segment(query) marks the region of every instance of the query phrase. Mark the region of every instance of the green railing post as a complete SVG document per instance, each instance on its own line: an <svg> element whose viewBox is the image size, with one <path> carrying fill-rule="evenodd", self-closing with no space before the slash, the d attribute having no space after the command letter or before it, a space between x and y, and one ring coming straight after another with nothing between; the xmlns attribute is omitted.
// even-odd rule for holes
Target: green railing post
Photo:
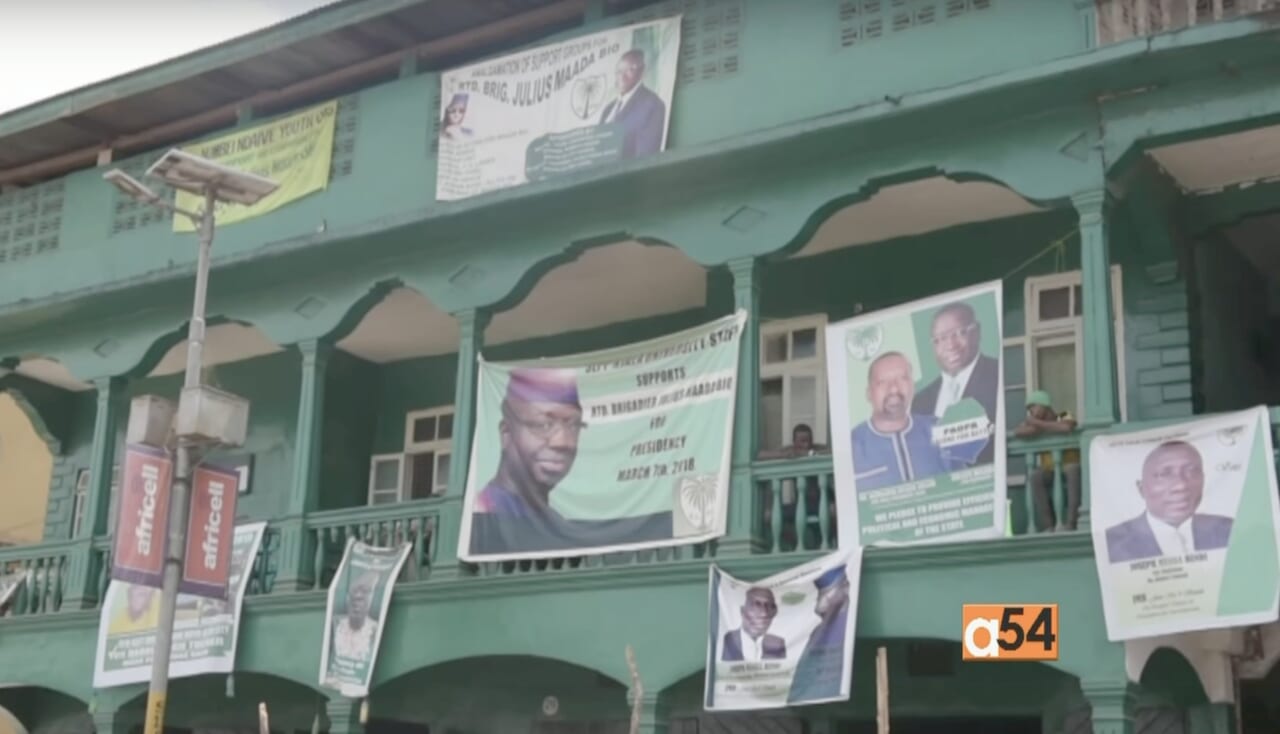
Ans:
<svg viewBox="0 0 1280 734"><path fill-rule="evenodd" d="M1117 413L1114 313L1112 298L1111 272L1107 226L1108 208L1108 195L1104 188L1073 195L1073 202L1078 214L1081 251L1083 318L1084 410L1081 423L1089 427L1109 426L1117 421Z"/></svg>

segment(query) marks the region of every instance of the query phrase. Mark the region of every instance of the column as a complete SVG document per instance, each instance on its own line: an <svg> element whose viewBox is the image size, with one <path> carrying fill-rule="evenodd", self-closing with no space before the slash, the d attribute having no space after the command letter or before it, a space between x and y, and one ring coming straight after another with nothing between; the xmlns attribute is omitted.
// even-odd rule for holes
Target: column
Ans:
<svg viewBox="0 0 1280 734"><path fill-rule="evenodd" d="M123 412L126 382L117 377L106 377L93 381L97 398L89 469L90 481L86 496L81 523L75 535L76 544L70 553L65 596L62 609L79 609L92 607L97 599L99 573L104 570L99 567L103 559L95 554L92 548L92 539L96 536L112 533L115 529L108 527L113 473L116 457L119 421Z"/></svg>
<svg viewBox="0 0 1280 734"><path fill-rule="evenodd" d="M1208 703L1188 708L1188 734L1234 734L1236 730L1236 716L1235 709L1230 703Z"/></svg>
<svg viewBox="0 0 1280 734"><path fill-rule="evenodd" d="M1086 427L1108 426L1117 420L1115 339L1107 223L1108 196L1104 188L1073 195L1073 202L1078 214L1081 254L1083 309L1083 333L1081 342L1084 368L1084 412L1081 422Z"/></svg>
<svg viewBox="0 0 1280 734"><path fill-rule="evenodd" d="M462 508L468 475L475 417L478 370L477 360L483 347L484 333L491 316L482 309L467 309L453 314L459 325L458 358L455 379L454 418L448 492L441 509L437 527L438 541L435 546L437 555L432 571L433 576L447 578L456 577L460 571L456 557L462 518Z"/></svg>
<svg viewBox="0 0 1280 734"><path fill-rule="evenodd" d="M116 727L117 710L114 708L105 708L97 706L93 706L90 713L96 734L113 734ZM121 729L128 729L122 726Z"/></svg>
<svg viewBox="0 0 1280 734"><path fill-rule="evenodd" d="M760 292L759 265L755 258L742 258L729 261L728 266L733 278L734 308L747 310L747 317L741 342L734 427L727 536L720 544L727 553L750 554L756 522L755 514L757 489L751 473L751 464L756 455L758 442L759 367L759 312Z"/></svg>
<svg viewBox="0 0 1280 734"><path fill-rule="evenodd" d="M650 693L645 692L641 700L638 734L666 734L669 730L669 714L665 705L661 700L661 695L657 693ZM632 696L628 694L628 704L632 701Z"/></svg>
<svg viewBox="0 0 1280 734"><path fill-rule="evenodd" d="M274 590L292 591L310 588L314 582L314 541L305 530L304 513L314 510L318 504L320 458L322 454L322 433L326 369L332 346L319 340L308 340L296 344L300 354L300 391L295 431L293 468L285 516L277 523L279 530L279 564Z"/></svg>
<svg viewBox="0 0 1280 734"><path fill-rule="evenodd" d="M362 701L344 698L327 699L325 712L328 723L328 734L361 734L365 728L361 720Z"/></svg>
<svg viewBox="0 0 1280 734"><path fill-rule="evenodd" d="M1135 734L1134 720L1137 698L1135 687L1126 680L1108 681L1082 681L1081 688L1084 698L1090 703L1093 734Z"/></svg>

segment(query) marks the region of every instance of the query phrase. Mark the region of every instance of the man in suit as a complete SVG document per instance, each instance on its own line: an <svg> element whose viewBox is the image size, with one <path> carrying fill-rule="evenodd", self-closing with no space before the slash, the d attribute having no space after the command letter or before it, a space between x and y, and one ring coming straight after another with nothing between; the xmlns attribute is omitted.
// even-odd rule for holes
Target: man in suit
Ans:
<svg viewBox="0 0 1280 734"><path fill-rule="evenodd" d="M1224 516L1196 513L1202 498L1204 486L1203 460L1198 450L1187 442L1174 440L1162 443L1147 455L1137 487L1146 504L1146 511L1134 518L1111 527L1105 532L1110 563L1121 563L1157 557L1224 548L1228 543L1233 520Z"/></svg>
<svg viewBox="0 0 1280 734"><path fill-rule="evenodd" d="M642 157L660 151L665 143L666 107L662 99L642 82L646 66L643 51L633 48L621 56L616 67L617 98L606 105L601 115L600 125L615 124L620 126L625 136L621 155L623 159Z"/></svg>
<svg viewBox="0 0 1280 734"><path fill-rule="evenodd" d="M931 336L935 358L942 374L916 395L912 408L913 413L932 415L940 421L948 408L966 398L972 398L980 404L992 425L996 423L997 399L999 388L999 366L996 360L980 353L981 327L971 306L961 301L942 306L933 317ZM975 465L989 464L994 461L994 440L989 440L976 457Z"/></svg>
<svg viewBox="0 0 1280 734"><path fill-rule="evenodd" d="M722 643L722 660L756 662L764 660L780 660L786 657L786 641L780 636L767 634L767 630L776 616L778 609L772 590L761 587L753 587L747 591L741 611L742 622L740 628L725 633Z"/></svg>

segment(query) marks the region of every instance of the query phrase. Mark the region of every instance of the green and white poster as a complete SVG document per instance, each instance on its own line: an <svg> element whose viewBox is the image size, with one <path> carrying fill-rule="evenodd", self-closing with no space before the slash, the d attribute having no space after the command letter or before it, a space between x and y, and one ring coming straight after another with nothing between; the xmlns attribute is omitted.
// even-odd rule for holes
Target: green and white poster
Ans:
<svg viewBox="0 0 1280 734"><path fill-rule="evenodd" d="M169 674L172 679L209 673L227 673L234 669L241 609L249 579L267 523L260 522L236 526L233 538L228 599L222 600L180 593L177 598ZM159 624L161 593L158 588L112 579L103 600L94 670L94 688L104 688L148 681L151 675L152 653Z"/></svg>
<svg viewBox="0 0 1280 734"><path fill-rule="evenodd" d="M1215 415L1141 431L1096 436L1089 447L1089 464L1092 534L1109 638L1113 641L1271 622L1280 617L1280 509L1268 410L1261 406L1244 411Z"/></svg>
<svg viewBox="0 0 1280 734"><path fill-rule="evenodd" d="M362 698L368 694L394 585L412 548L409 542L393 547L377 547L349 538L342 560L330 585L321 656L320 684L351 698Z"/></svg>
<svg viewBox="0 0 1280 734"><path fill-rule="evenodd" d="M839 536L844 542L862 545L903 544L1001 537L1006 529L1006 470L1002 332L1002 285L996 281L892 307L828 325L826 335L833 463L839 512Z"/></svg>
<svg viewBox="0 0 1280 734"><path fill-rule="evenodd" d="M725 532L738 366L745 311L654 340L602 351L521 363L491 363L480 359L476 422L458 554L467 561L560 557L698 543L722 536Z"/></svg>

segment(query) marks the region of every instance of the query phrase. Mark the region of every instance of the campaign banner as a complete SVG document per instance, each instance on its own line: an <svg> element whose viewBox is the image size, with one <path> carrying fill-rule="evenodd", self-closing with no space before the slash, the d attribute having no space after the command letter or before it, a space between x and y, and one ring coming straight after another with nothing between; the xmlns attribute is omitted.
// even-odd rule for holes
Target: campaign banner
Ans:
<svg viewBox="0 0 1280 734"><path fill-rule="evenodd" d="M1005 532L1007 511L1001 281L996 281L895 306L826 326L826 342L833 458L841 542L864 545L905 544L999 537Z"/></svg>
<svg viewBox="0 0 1280 734"><path fill-rule="evenodd" d="M848 700L849 695L863 548L854 546L756 582L741 581L725 573L716 565L710 565L709 629L704 708L709 711L768 709Z"/></svg>
<svg viewBox="0 0 1280 734"><path fill-rule="evenodd" d="M614 349L524 363L489 363L480 358L476 421L458 554L467 561L560 557L698 543L722 536L725 531L738 365L745 311L678 333Z"/></svg>
<svg viewBox="0 0 1280 734"><path fill-rule="evenodd" d="M111 579L157 588L161 587L166 552L173 463L168 451L139 444L128 444L121 478L120 501L113 546Z"/></svg>
<svg viewBox="0 0 1280 734"><path fill-rule="evenodd" d="M182 146L180 150L211 160L216 163L270 179L279 184L279 188L253 205L219 202L215 203L216 220L219 227L253 218L272 211L314 192L324 190L328 185L338 102L334 100L296 113L190 145ZM193 213L202 210L205 204L203 195L179 190L176 195L175 206ZM174 232L193 232L196 226L188 217L175 213L173 227Z"/></svg>
<svg viewBox="0 0 1280 734"><path fill-rule="evenodd" d="M267 523L260 522L236 526L230 564L230 592L228 600L221 600L179 593L177 600L169 673L171 678L189 677L206 673L227 673L234 669L242 602ZM145 682L150 679L153 649L158 628L161 592L156 588L112 580L103 599L94 669L94 688L102 688Z"/></svg>
<svg viewBox="0 0 1280 734"><path fill-rule="evenodd" d="M1208 416L1151 429L1093 437L1089 450L1091 529L1109 639L1113 641L1273 622L1280 616L1280 510L1268 409L1262 405L1248 410Z"/></svg>
<svg viewBox="0 0 1280 734"><path fill-rule="evenodd" d="M320 684L351 698L367 697L394 585L413 546L408 542L394 547L376 547L349 537L342 561L330 585L320 665Z"/></svg>
<svg viewBox="0 0 1280 734"><path fill-rule="evenodd" d="M7 613L18 594L19 590L34 573L30 570L24 570L0 575L0 614Z"/></svg>
<svg viewBox="0 0 1280 734"><path fill-rule="evenodd" d="M202 463L193 473L191 484L191 501L187 533L187 545L179 588L180 592L217 599L227 599L235 515L240 479L239 471Z"/></svg>
<svg viewBox="0 0 1280 734"><path fill-rule="evenodd" d="M499 57L446 72L442 75L436 198L441 201L452 201L630 159L640 158L665 150L680 48L681 16L612 29Z"/></svg>

